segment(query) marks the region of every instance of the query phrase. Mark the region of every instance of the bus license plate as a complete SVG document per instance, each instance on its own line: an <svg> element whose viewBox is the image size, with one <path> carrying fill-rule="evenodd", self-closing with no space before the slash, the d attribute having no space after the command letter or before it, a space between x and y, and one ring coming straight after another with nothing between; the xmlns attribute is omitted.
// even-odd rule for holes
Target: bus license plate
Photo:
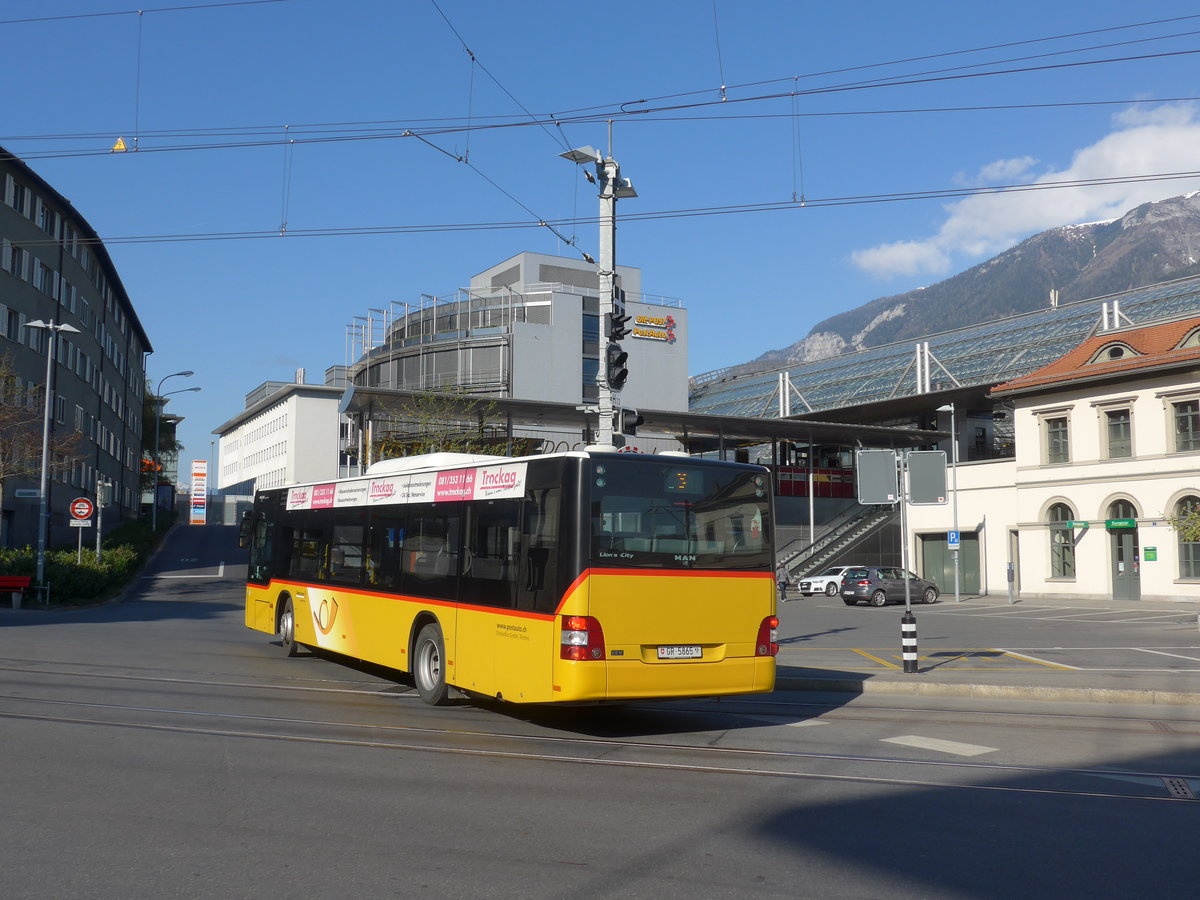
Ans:
<svg viewBox="0 0 1200 900"><path fill-rule="evenodd" d="M702 648L698 645L681 645L677 646L658 646L658 659L697 659L702 658Z"/></svg>

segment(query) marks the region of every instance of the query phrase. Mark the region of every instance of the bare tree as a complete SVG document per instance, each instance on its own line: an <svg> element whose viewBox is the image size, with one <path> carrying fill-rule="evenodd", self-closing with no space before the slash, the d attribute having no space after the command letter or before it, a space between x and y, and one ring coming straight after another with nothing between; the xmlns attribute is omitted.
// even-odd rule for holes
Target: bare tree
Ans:
<svg viewBox="0 0 1200 900"><path fill-rule="evenodd" d="M378 432L374 437L372 455L375 460L439 452L449 452L502 455L528 452L527 441L509 439L506 423L501 419L495 401L489 398L472 395L460 389L453 388L443 390L411 393L406 396L389 399L383 410L374 409Z"/></svg>

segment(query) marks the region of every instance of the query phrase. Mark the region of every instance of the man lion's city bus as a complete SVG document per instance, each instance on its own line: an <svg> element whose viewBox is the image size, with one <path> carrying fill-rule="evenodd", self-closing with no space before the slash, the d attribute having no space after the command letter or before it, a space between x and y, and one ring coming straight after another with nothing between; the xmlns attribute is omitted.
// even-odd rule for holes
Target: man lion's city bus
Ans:
<svg viewBox="0 0 1200 900"><path fill-rule="evenodd" d="M260 491L242 526L243 544L251 547L244 622L253 629L277 635L289 657L304 645L411 673L420 698L432 705L445 703L452 688L467 695L520 703L589 702L770 692L774 688L777 647L770 480L762 467L684 457L578 451L523 458L434 454L375 463L363 477Z"/></svg>

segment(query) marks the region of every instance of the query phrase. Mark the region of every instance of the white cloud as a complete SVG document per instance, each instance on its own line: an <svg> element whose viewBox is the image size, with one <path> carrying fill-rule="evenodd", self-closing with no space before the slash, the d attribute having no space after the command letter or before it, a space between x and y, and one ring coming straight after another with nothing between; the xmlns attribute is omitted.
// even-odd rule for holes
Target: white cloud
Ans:
<svg viewBox="0 0 1200 900"><path fill-rule="evenodd" d="M1017 180L1027 173L1038 161L1032 157L1026 156L1017 158L995 161L984 166L973 176L967 176L960 173L954 177L955 183L967 186L983 186L991 184L1000 184Z"/></svg>
<svg viewBox="0 0 1200 900"><path fill-rule="evenodd" d="M944 275L957 263L960 267L1002 250L1033 233L1061 225L1116 218L1139 204L1200 189L1200 177L1194 179L1076 187L972 196L946 206L947 217L936 234L924 239L899 241L853 252L852 262L867 273L883 278L921 274ZM1076 151L1070 165L1060 170L1046 172L1033 181L1042 184L1198 170L1194 149L1200 144L1200 123L1195 106L1169 106L1147 109L1133 108L1114 117L1115 130L1093 144ZM982 166L974 182L984 184L1025 174L1036 163L1030 156L998 161Z"/></svg>

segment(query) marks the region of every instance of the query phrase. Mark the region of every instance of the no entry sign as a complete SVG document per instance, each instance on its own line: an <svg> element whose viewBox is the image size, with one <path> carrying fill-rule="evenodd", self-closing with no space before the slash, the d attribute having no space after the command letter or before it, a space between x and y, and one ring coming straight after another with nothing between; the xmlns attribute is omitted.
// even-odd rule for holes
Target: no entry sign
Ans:
<svg viewBox="0 0 1200 900"><path fill-rule="evenodd" d="M92 515L94 511L94 506L91 500L87 498L77 498L70 503L70 513L73 518L78 519L89 519Z"/></svg>

